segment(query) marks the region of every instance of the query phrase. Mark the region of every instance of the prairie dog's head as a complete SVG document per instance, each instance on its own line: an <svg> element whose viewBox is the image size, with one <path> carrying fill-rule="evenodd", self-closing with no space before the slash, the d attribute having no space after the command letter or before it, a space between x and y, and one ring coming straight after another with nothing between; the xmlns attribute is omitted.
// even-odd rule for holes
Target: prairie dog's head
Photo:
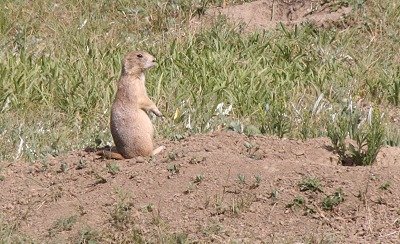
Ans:
<svg viewBox="0 0 400 244"><path fill-rule="evenodd" d="M156 65L156 60L153 56L148 53L144 51L131 51L126 55L122 62L123 73L130 74L141 73L150 68Z"/></svg>

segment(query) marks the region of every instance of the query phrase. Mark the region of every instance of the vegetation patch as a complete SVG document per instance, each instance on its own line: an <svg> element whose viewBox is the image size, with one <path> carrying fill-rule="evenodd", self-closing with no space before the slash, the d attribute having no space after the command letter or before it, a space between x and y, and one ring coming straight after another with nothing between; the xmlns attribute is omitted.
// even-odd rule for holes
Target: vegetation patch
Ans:
<svg viewBox="0 0 400 244"><path fill-rule="evenodd" d="M398 57L392 52L399 44L394 37L398 36L397 13L390 0L383 0L379 6L391 6L384 8L358 1L335 2L332 6L354 6L352 18L357 19L358 26L344 29L332 28L326 29L309 24L299 24L293 27L278 26L274 30L246 33L241 26L233 26L222 19L210 27L196 33L181 34L178 30L190 28L189 22L199 8L197 1L176 1L160 4L156 1L140 1L133 4L129 1L91 3L84 1L79 5L63 1L58 3L42 0L31 4L7 0L1 3L0 44L3 48L0 54L0 131L3 141L0 151L3 160L25 159L32 160L87 146L113 145L108 127L110 107L116 88L115 83L120 74L122 56L131 49L145 49L157 57L159 66L147 74L148 91L168 119L164 124L155 123L160 136L175 139L189 134L212 131L221 128L231 128L249 135L262 134L305 139L333 134L336 127L344 131L340 124L344 117L359 117L350 121L352 127L363 127L371 117L369 104L375 103L371 127L376 129L369 134L347 132L349 137L360 142L355 146L354 157L366 158L355 164L372 164L375 153L382 144L399 145L399 127L387 116L398 104L399 97L398 72ZM209 8L222 5L223 1L202 1ZM386 16L380 23L372 21L373 16ZM346 154L353 150L346 148ZM381 29L388 31L378 34ZM380 129L385 123L385 130Z"/></svg>

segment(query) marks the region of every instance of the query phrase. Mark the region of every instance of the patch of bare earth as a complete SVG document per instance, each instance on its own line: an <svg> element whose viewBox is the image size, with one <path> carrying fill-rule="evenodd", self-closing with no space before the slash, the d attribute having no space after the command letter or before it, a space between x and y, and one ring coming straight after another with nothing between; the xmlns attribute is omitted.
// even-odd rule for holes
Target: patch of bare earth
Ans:
<svg viewBox="0 0 400 244"><path fill-rule="evenodd" d="M228 7L211 8L206 11L204 16L193 20L193 25L208 24L217 20L220 15L227 17L229 21L238 24L245 24L246 28L246 31L252 31L260 29L273 29L279 24L290 25L307 22L316 24L321 26L328 27L332 25L336 25L351 13L351 8L342 3L342 1L326 1L304 0L261 0L239 5L227 6Z"/></svg>
<svg viewBox="0 0 400 244"><path fill-rule="evenodd" d="M400 148L382 148L376 165L368 167L346 167L337 164L337 156L327 150L331 143L325 138L313 139L305 142L261 136L249 137L232 132L216 132L212 134L198 134L177 142L162 141L167 148L153 160L133 160L117 161L96 159L95 155L81 151L31 164L20 162L9 163L2 172L0 203L3 218L11 222L18 222L22 231L39 240L65 242L78 240L82 230L91 230L97 233L111 232L110 242L118 242L118 236L125 234L127 226L134 227L138 234L146 240L157 242L167 235L182 233L190 241L225 243L229 241L241 241L245 243L291 243L303 241L337 243L398 243L400 223L400 166L399 162ZM56 223L71 217L75 219L69 228L60 228Z"/></svg>

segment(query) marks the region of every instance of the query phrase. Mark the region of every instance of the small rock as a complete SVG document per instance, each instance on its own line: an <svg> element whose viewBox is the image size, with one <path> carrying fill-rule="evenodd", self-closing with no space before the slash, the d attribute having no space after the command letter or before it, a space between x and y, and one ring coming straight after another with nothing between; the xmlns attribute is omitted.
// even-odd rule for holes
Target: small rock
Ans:
<svg viewBox="0 0 400 244"><path fill-rule="evenodd" d="M13 210L14 208L14 206L10 203L6 205L6 209Z"/></svg>
<svg viewBox="0 0 400 244"><path fill-rule="evenodd" d="M142 163L146 162L145 158L141 156L140 156L136 158L136 163Z"/></svg>

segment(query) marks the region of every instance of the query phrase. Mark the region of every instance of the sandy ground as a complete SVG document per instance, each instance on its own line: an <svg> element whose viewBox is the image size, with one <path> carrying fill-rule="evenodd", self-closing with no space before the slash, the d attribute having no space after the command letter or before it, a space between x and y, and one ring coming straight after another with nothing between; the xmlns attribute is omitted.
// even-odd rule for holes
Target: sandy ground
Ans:
<svg viewBox="0 0 400 244"><path fill-rule="evenodd" d="M350 167L338 165L337 156L329 150L331 142L325 138L312 139L305 142L261 136L249 137L229 131L222 131L209 134L200 134L175 142L165 141L159 142L168 148L154 159L135 159L120 161L98 159L96 155L83 150L32 164L17 162L10 163L2 172L5 179L0 182L2 192L0 199L3 214L8 220L19 221L22 231L42 241L61 240L65 242L75 240L82 228L100 231L112 229L116 232L125 230L118 224L131 224L141 231L141 235L157 243L159 237L156 233L162 223L163 231L170 233L185 233L189 241L215 242L237 241L247 243L269 243L274 241L278 243L290 243L306 241L329 243L398 243L400 232L400 176L400 148L382 148L376 165L368 167ZM75 215L76 221L70 230L55 231L55 222ZM124 210L128 216L116 221L115 210L122 203L129 207ZM328 209L324 201L335 194L344 198Z"/></svg>

